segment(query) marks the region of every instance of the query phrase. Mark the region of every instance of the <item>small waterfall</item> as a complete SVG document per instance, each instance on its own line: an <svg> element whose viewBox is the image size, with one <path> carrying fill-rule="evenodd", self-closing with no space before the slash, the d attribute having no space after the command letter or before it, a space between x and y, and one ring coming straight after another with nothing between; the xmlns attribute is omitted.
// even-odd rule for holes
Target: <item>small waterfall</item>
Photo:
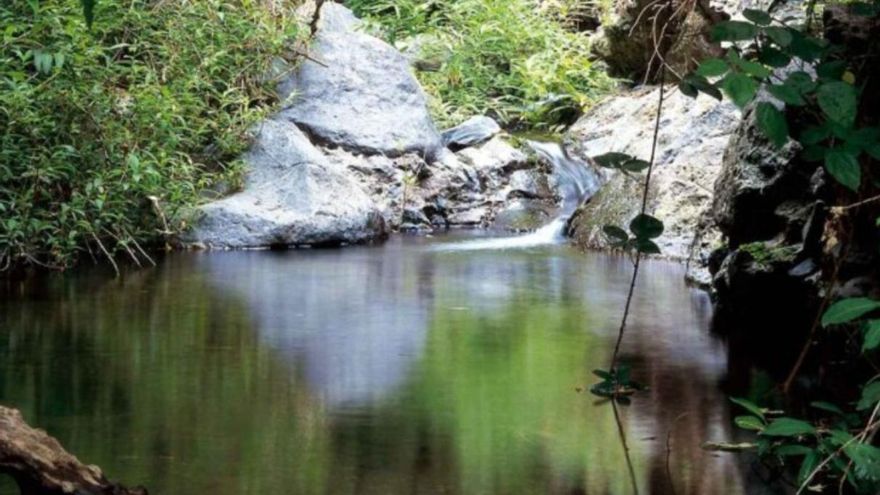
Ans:
<svg viewBox="0 0 880 495"><path fill-rule="evenodd" d="M598 174L585 162L569 155L563 146L557 143L529 141L527 143L537 154L542 159L552 165L556 187L562 197L562 202L559 214L553 221L531 233L519 236L460 242L438 246L441 250L475 250L524 248L558 243L564 241L564 231L568 220L579 206L597 192L601 184Z"/></svg>

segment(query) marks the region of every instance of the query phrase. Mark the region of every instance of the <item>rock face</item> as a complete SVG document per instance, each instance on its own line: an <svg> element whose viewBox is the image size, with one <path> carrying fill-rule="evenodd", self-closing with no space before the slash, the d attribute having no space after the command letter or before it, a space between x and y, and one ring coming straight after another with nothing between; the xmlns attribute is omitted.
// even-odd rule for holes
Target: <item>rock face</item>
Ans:
<svg viewBox="0 0 880 495"><path fill-rule="evenodd" d="M649 212L663 221L667 229L658 241L664 256L675 259L690 259L693 253L705 260L710 246L717 241L717 232L699 229L712 203L714 182L721 170L721 156L739 120L739 112L731 103L720 103L703 95L694 101L676 91L667 92L662 115L656 160L649 195ZM589 111L570 131L567 137L570 152L585 158L609 152L622 152L646 160L650 157L659 88L638 90L626 95L613 97ZM631 176L603 169L605 185L588 203L580 208L570 223L570 234L578 245L590 248L601 248L608 245L601 231L603 225L610 224L626 227L639 210L644 174Z"/></svg>
<svg viewBox="0 0 880 495"><path fill-rule="evenodd" d="M550 170L509 145L499 134L500 127L488 117L475 117L441 137L430 118L423 90L410 73L407 58L385 43L359 31L361 22L342 5L328 1L322 8L311 61L306 61L279 88L288 106L256 128L253 147L244 157L249 171L243 191L204 206L194 229L182 239L185 243L212 248L258 248L307 245L340 245L381 240L392 230L429 230L454 226L487 226L510 199L528 197L540 211L554 209L558 193L547 185ZM443 141L458 152L446 148Z"/></svg>
<svg viewBox="0 0 880 495"><path fill-rule="evenodd" d="M203 207L204 216L191 234L191 240L216 248L252 248L272 246L343 244L364 242L380 238L387 234L383 217L374 203L347 174L347 170L329 159L292 123L282 120L270 119L260 125L255 143L245 158L249 171L246 190Z"/></svg>
<svg viewBox="0 0 880 495"><path fill-rule="evenodd" d="M15 480L23 494L32 495L55 495L78 494L109 495L147 495L146 489L142 488L129 489L121 485L110 482L98 467L85 465L63 448L57 440L49 436L43 431L32 428L24 421L19 411L0 406L0 474L8 474Z"/></svg>
<svg viewBox="0 0 880 495"><path fill-rule="evenodd" d="M746 363L755 361L784 378L815 320L822 298L830 292L831 297L880 297L880 257L877 253L876 219L880 214L880 206L872 204L848 211L833 209L834 205L845 205L877 194L876 187L863 182L861 196L856 196L828 176L821 163L805 160L794 141L779 150L771 146L757 128L754 108L748 108L725 153L722 172L716 185L712 216L727 242L712 255L713 285L717 293L716 330L730 337L732 354L741 353ZM844 5L829 5L824 12L825 38L839 46L844 60L863 60L866 71L880 60L875 41L880 34L880 25L876 18L855 15ZM856 81L867 80L861 103L859 125L876 125L876 117L870 110L878 107L880 88L875 80L858 72ZM824 356L825 363L834 359ZM794 116L797 110L786 110Z"/></svg>
<svg viewBox="0 0 880 495"><path fill-rule="evenodd" d="M294 122L317 142L329 146L337 146L353 152L368 154L382 154L393 157L413 152L432 160L442 148L441 139L427 110L427 98L418 82L411 73L408 61L401 53L383 41L358 31L360 23L348 9L336 3L324 3L312 55L322 63L306 59L291 78L280 85L280 92L291 104L281 112L281 117Z"/></svg>

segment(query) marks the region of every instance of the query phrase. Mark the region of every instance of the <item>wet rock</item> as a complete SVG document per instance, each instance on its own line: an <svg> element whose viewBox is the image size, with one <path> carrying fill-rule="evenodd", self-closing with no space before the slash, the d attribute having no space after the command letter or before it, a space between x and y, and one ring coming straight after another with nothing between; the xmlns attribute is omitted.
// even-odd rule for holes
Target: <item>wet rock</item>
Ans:
<svg viewBox="0 0 880 495"><path fill-rule="evenodd" d="M458 150L480 144L487 141L499 133L501 130L500 126L491 118L483 116L475 116L462 123L450 129L443 131L442 136L444 145L453 150Z"/></svg>
<svg viewBox="0 0 880 495"><path fill-rule="evenodd" d="M495 137L482 145L461 150L456 155L462 162L473 167L480 176L486 178L493 178L505 172L524 167L527 161L527 156L522 152L518 150L499 137Z"/></svg>
<svg viewBox="0 0 880 495"><path fill-rule="evenodd" d="M723 152L739 120L739 112L733 105L702 96L695 100L676 92L670 92L665 102L660 127L656 162L648 199L648 212L664 221L666 232L657 240L664 256L675 259L695 258L694 269L705 265L710 250L717 247L720 237L715 229L701 227L711 222L701 221L712 204L713 186L721 170ZM646 160L650 157L659 88L646 88L624 95L611 98L592 109L570 130L566 138L571 152L585 159L608 152L623 152ZM587 248L603 248L608 245L600 229L608 224L626 227L639 210L644 174L628 175L602 169L604 186L591 200L577 211L570 224L570 234L578 245Z"/></svg>
<svg viewBox="0 0 880 495"><path fill-rule="evenodd" d="M523 232L535 230L547 224L554 219L557 213L557 209L544 201L529 199L516 199L511 201L502 209L497 214L493 224L493 228L498 230L516 232Z"/></svg>
<svg viewBox="0 0 880 495"><path fill-rule="evenodd" d="M432 160L442 147L442 140L429 115L426 95L411 72L406 58L389 44L357 30L360 23L347 8L333 2L328 2L323 5L319 29L312 50L313 57L321 63L307 59L278 89L282 97L292 99L280 116L294 122L318 144L341 147L350 151L367 154L383 154L392 157L414 152Z"/></svg>
<svg viewBox="0 0 880 495"><path fill-rule="evenodd" d="M509 190L508 197L542 198L547 199L552 198L554 194L550 187L547 174L537 169L531 169L529 170L516 170L510 175L509 182Z"/></svg>
<svg viewBox="0 0 880 495"><path fill-rule="evenodd" d="M244 157L249 170L246 186L243 191L202 207L202 218L184 240L216 248L253 248L277 246L344 244L366 242L383 238L387 233L381 212L370 198L349 176L344 168L331 162L294 124L281 120L266 120L260 127L253 147Z"/></svg>

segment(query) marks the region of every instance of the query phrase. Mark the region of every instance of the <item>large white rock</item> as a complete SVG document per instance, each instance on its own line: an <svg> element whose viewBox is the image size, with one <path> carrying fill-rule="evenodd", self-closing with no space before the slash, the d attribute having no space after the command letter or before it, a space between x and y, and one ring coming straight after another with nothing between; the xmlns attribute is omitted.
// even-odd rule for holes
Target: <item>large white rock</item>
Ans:
<svg viewBox="0 0 880 495"><path fill-rule="evenodd" d="M694 245L706 247L717 240L717 233L699 228L712 203L714 183L720 172L724 150L740 118L740 113L733 104L701 95L696 100L685 96L671 85L667 91L661 119L655 170L651 182L648 211L664 222L666 229L658 241L664 256L675 259L689 259ZM579 155L590 157L609 152L623 152L645 160L650 158L659 89L649 88L610 98L592 109L573 126L567 137L573 152ZM572 234L578 243L586 247L604 247L608 244L601 232L602 225L611 224L627 228L630 221L639 212L644 173L631 176L603 170L606 183L587 205L579 210L572 222Z"/></svg>
<svg viewBox="0 0 880 495"><path fill-rule="evenodd" d="M311 136L315 142L365 154L382 154L393 157L409 153L417 153L432 160L442 147L442 140L428 112L426 95L411 72L407 59L397 50L383 41L359 31L360 22L348 9L337 3L327 2L322 9L318 32L310 55L319 62L305 60L289 79L280 84L280 94L287 99L289 106L281 112L281 116L294 122Z"/></svg>
<svg viewBox="0 0 880 495"><path fill-rule="evenodd" d="M327 159L294 124L281 120L270 119L261 124L254 145L244 158L250 171L243 191L202 207L203 216L185 240L193 243L197 242L213 248L253 248L275 246L338 244L364 242L383 237L386 233L383 217L374 203L347 174L345 169Z"/></svg>

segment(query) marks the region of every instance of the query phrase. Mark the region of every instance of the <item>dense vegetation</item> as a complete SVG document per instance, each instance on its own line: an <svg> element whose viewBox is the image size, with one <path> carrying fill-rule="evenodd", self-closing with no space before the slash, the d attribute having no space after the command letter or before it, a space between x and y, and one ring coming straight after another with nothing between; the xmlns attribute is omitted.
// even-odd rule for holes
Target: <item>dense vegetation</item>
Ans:
<svg viewBox="0 0 880 495"><path fill-rule="evenodd" d="M585 34L568 31L560 20L574 9L571 2L547 2L547 8L537 8L536 2L529 0L459 0L454 2L414 0L352 0L346 3L359 14L376 22L375 27L386 39L421 59L419 77L429 94L433 95L435 117L441 125L455 124L475 114L491 115L509 126L544 127L567 121L613 88L613 81L590 59L590 40Z"/></svg>
<svg viewBox="0 0 880 495"><path fill-rule="evenodd" d="M70 266L86 251L98 257L126 253L143 261L147 256L139 247L185 227L185 208L218 181L233 185L239 174L235 159L247 144L247 128L262 116L273 99L272 82L264 79L274 57L284 54L286 45L297 33L291 14L251 0L164 1L126 0L96 3L94 24L88 29L79 0L26 1L14 0L0 4L0 155L0 269L27 264L61 268Z"/></svg>

